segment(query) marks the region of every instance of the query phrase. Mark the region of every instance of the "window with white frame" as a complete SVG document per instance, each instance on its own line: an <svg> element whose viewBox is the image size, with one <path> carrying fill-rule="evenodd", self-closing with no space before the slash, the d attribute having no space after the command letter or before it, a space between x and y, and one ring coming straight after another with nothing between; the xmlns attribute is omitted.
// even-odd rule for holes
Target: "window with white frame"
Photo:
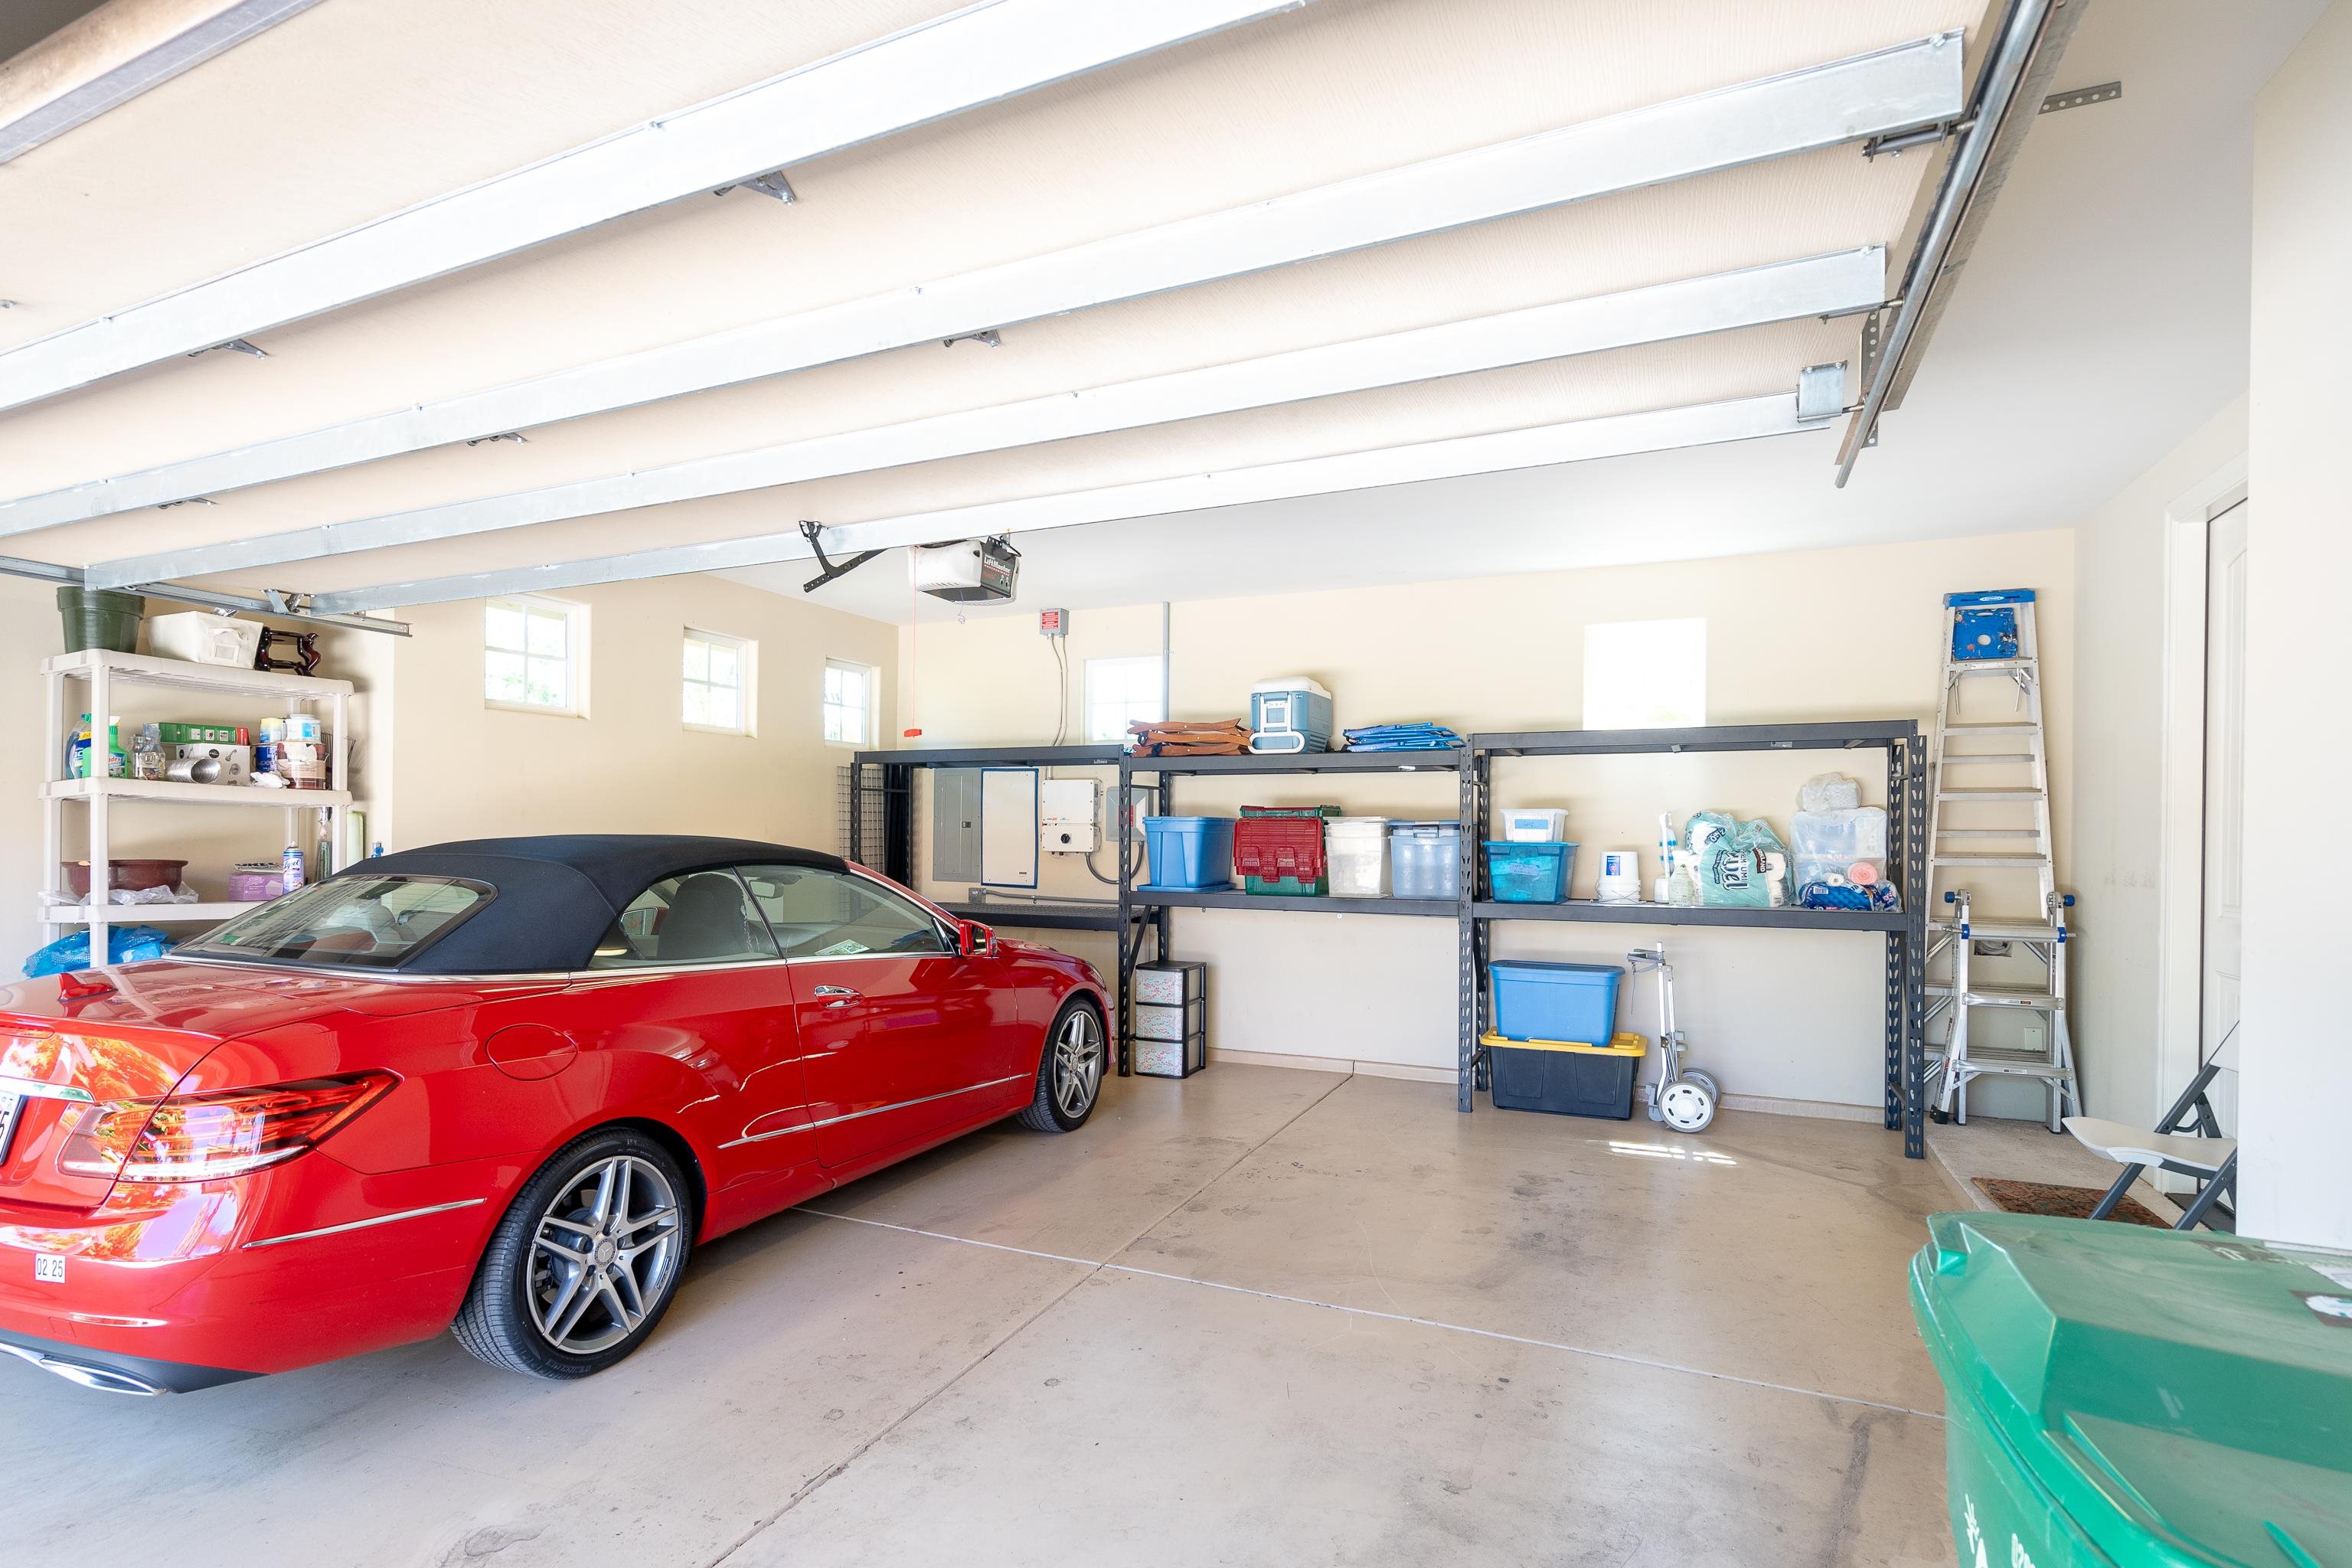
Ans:
<svg viewBox="0 0 2352 1568"><path fill-rule="evenodd" d="M752 733L755 705L753 680L756 645L747 639L689 628L684 633L682 676L682 721L688 728L748 735Z"/></svg>
<svg viewBox="0 0 2352 1568"><path fill-rule="evenodd" d="M1130 721L1159 722L1165 719L1160 657L1155 656L1088 659L1085 667L1087 731L1090 742L1124 742Z"/></svg>
<svg viewBox="0 0 2352 1568"><path fill-rule="evenodd" d="M828 659L825 666L823 702L824 736L826 742L861 747L873 743L876 673L872 668L844 660Z"/></svg>
<svg viewBox="0 0 2352 1568"><path fill-rule="evenodd" d="M1586 729L1654 729L1706 724L1706 622L1701 617L1590 624L1585 627L1582 723Z"/></svg>
<svg viewBox="0 0 2352 1568"><path fill-rule="evenodd" d="M489 705L569 715L586 712L586 605L534 597L489 601L485 609L484 695Z"/></svg>

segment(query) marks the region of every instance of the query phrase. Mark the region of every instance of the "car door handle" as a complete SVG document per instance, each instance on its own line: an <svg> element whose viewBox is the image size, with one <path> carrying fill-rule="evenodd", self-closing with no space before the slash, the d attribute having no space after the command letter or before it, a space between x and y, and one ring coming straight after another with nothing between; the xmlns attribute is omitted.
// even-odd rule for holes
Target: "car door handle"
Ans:
<svg viewBox="0 0 2352 1568"><path fill-rule="evenodd" d="M813 994L818 997L830 998L824 1005L829 1008L845 1007L861 997L862 994L850 987L824 984L813 987Z"/></svg>

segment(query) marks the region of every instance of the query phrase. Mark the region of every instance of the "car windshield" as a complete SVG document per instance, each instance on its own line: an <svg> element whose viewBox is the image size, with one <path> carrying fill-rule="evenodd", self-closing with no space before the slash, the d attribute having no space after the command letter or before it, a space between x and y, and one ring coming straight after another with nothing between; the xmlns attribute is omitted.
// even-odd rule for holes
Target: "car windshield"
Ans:
<svg viewBox="0 0 2352 1568"><path fill-rule="evenodd" d="M189 954L367 969L394 968L489 901L495 891L486 883L447 877L411 875L342 876L297 890L235 920L180 949Z"/></svg>

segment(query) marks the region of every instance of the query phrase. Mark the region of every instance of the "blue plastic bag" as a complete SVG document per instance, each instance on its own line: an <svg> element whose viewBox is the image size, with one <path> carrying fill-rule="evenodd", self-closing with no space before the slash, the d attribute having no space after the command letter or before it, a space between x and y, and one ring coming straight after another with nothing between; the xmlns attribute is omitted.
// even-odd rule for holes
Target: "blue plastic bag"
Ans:
<svg viewBox="0 0 2352 1568"><path fill-rule="evenodd" d="M24 974L29 978L90 968L90 943L86 928L44 946L32 954L24 964ZM164 956L174 944L166 931L152 926L137 925L123 927L109 926L109 965L156 959Z"/></svg>

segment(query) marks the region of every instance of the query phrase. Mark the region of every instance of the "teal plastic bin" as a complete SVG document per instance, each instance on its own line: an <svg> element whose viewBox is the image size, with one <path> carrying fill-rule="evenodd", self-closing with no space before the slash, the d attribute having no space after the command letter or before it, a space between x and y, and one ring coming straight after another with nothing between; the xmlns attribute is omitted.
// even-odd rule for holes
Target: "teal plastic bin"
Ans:
<svg viewBox="0 0 2352 1568"><path fill-rule="evenodd" d="M1924 1341L1946 1389L1948 1495L1958 1563L2058 1568L2327 1568L2352 1563L2352 1254L2279 1247L2214 1233L2181 1233L2116 1223L1976 1212L1929 1216L1930 1241L1911 1265L1911 1300Z"/></svg>
<svg viewBox="0 0 2352 1568"><path fill-rule="evenodd" d="M1516 842L1486 841L1485 845L1490 895L1494 901L1535 904L1559 904L1567 899L1577 845L1572 842Z"/></svg>

